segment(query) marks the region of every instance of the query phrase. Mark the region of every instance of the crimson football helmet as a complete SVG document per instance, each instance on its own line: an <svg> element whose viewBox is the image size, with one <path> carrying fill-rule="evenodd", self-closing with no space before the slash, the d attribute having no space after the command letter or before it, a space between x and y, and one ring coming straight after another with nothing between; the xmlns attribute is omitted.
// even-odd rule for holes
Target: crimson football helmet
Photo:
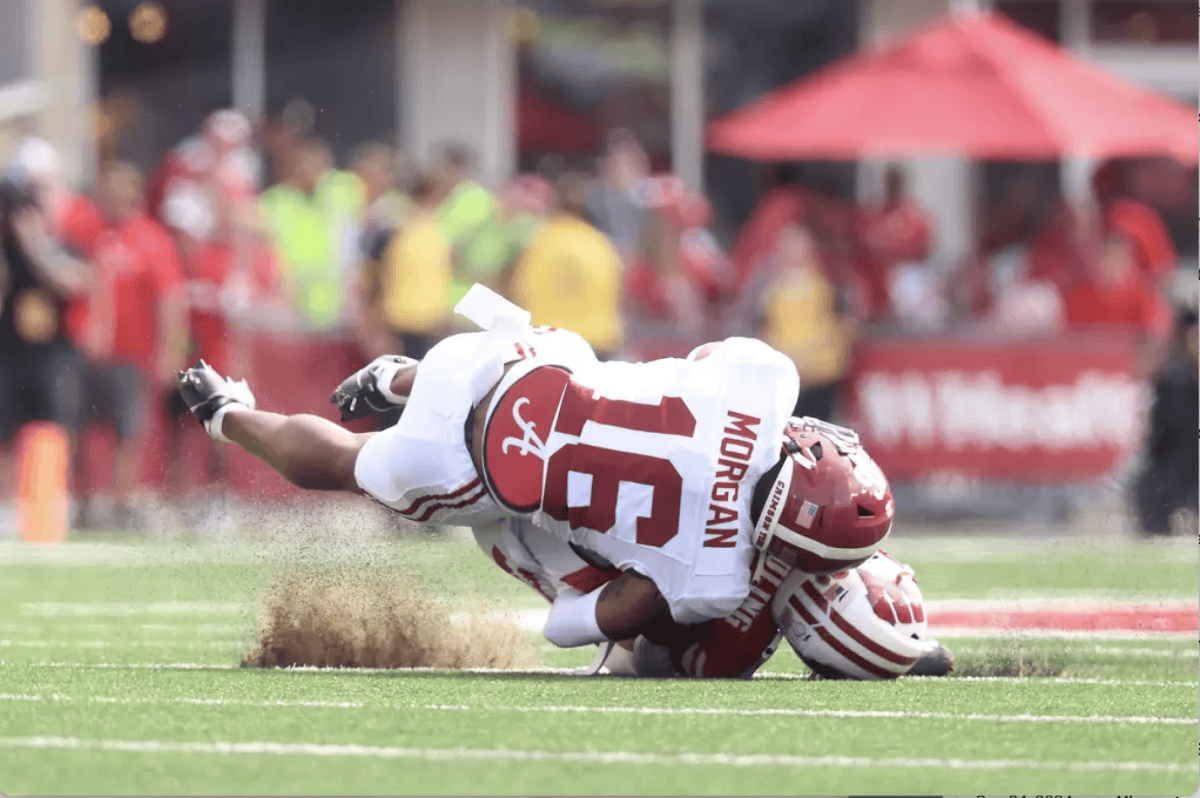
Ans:
<svg viewBox="0 0 1200 798"><path fill-rule="evenodd" d="M863 448L852 430L809 417L791 419L783 433L782 456L774 482L768 487L765 479L755 494L755 509L761 507L753 536L754 547L808 573L826 573L852 568L868 560L889 532L894 515L894 504L887 478Z"/></svg>

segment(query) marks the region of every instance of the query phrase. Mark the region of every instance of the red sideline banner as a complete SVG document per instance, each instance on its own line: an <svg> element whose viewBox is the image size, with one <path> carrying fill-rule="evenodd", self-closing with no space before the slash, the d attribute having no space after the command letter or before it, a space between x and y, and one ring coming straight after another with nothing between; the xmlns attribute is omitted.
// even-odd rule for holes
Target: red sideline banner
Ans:
<svg viewBox="0 0 1200 798"><path fill-rule="evenodd" d="M1137 376L1138 350L1134 341L1126 336L1086 334L1033 340L931 339L868 340L861 345L842 394L849 420L883 470L895 482L921 482L938 473L1026 483L1091 482L1110 473L1139 448L1146 406L1146 388Z"/></svg>

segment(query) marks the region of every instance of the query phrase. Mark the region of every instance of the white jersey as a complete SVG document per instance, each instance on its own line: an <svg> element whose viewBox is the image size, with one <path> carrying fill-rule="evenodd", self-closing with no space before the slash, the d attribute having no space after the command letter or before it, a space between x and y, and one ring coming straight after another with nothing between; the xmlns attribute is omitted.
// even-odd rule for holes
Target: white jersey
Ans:
<svg viewBox="0 0 1200 798"><path fill-rule="evenodd" d="M620 575L621 571L614 568L603 568L586 562L567 543L551 533L535 526L528 517L509 517L495 522L478 524L472 529L477 544L500 568L526 584L551 603L566 589L588 594Z"/></svg>
<svg viewBox="0 0 1200 798"><path fill-rule="evenodd" d="M496 354L486 332L450 336L433 347L421 363L407 404L397 424L371 437L361 450L355 464L356 481L365 494L407 519L420 524L470 526L510 515L491 498L473 463L464 432L476 405L496 383L504 364L543 353L556 361L595 362L595 356L584 340L570 332L547 328L530 328L518 340L505 342Z"/></svg>
<svg viewBox="0 0 1200 798"><path fill-rule="evenodd" d="M737 610L749 592L752 554L750 506L755 482L779 458L780 436L795 403L800 382L793 364L785 356L755 339L729 339L703 360L669 359L640 364L557 361L547 353L513 365L493 395L483 435L483 475L490 494L505 510L532 518L533 523L614 568L635 570L656 582L677 622L688 624L727 616Z"/></svg>
<svg viewBox="0 0 1200 798"><path fill-rule="evenodd" d="M799 381L792 361L758 340L731 338L702 360L666 359L643 364L599 363L583 339L563 330L527 327L515 334L476 333L453 336L435 346L421 363L407 406L397 425L369 439L354 467L358 484L368 495L414 522L477 527L509 517L527 519L599 566L635 570L656 582L677 622L688 624L731 615L749 594L752 558L750 505L756 480L779 458L781 434L798 397ZM495 387L484 426L482 475L474 467L466 434L476 406Z"/></svg>

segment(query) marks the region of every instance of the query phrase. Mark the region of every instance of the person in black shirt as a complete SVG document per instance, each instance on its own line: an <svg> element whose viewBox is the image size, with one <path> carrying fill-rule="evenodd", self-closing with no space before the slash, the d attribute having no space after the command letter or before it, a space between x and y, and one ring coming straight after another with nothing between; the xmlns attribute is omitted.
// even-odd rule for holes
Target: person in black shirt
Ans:
<svg viewBox="0 0 1200 798"><path fill-rule="evenodd" d="M10 450L19 428L31 421L58 422L72 435L79 429L83 413L82 359L67 337L64 325L68 299L87 289L91 277L87 266L64 252L53 239L33 181L7 177L0 181L0 483L14 484Z"/></svg>
<svg viewBox="0 0 1200 798"><path fill-rule="evenodd" d="M1133 504L1142 532L1153 535L1171 534L1173 521L1184 511L1193 515L1197 513L1200 467L1197 456L1198 403L1197 352L1197 312L1190 309L1177 314L1175 350L1160 371L1154 387L1154 397L1145 444L1144 467L1133 484Z"/></svg>

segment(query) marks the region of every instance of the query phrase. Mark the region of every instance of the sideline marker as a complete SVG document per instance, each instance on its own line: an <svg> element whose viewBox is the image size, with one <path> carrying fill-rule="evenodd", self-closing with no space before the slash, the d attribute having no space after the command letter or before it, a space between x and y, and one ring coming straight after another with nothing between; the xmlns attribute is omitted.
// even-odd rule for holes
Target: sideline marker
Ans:
<svg viewBox="0 0 1200 798"><path fill-rule="evenodd" d="M69 502L67 487L69 444L67 433L60 425L48 422L33 422L23 426L17 435L16 446L18 535L26 542L36 544L54 544L62 542L66 538L68 526Z"/></svg>

